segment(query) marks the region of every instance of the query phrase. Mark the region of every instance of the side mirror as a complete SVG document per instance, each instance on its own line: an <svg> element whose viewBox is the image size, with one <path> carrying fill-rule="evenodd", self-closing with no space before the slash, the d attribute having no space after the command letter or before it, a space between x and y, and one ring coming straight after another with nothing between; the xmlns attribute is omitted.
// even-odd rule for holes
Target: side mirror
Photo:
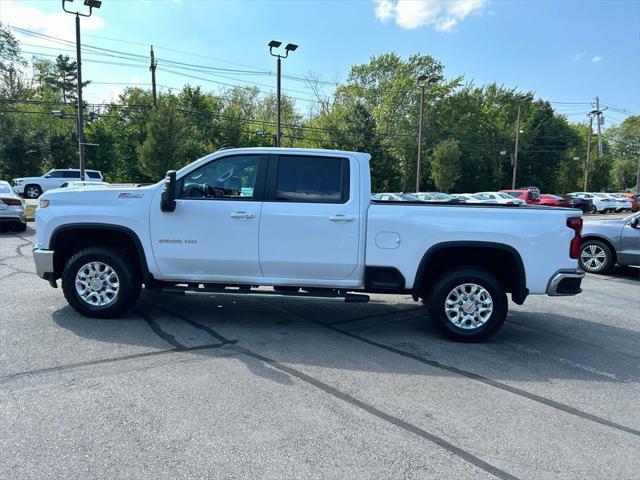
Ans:
<svg viewBox="0 0 640 480"><path fill-rule="evenodd" d="M175 211L176 205L176 200L175 202L176 194L175 190L176 188L176 170L171 170L166 173L164 189L161 195L161 202L160 206L162 212L171 212Z"/></svg>
<svg viewBox="0 0 640 480"><path fill-rule="evenodd" d="M630 225L633 228L639 228L640 224L640 215L639 217L635 217L635 218L631 220Z"/></svg>
<svg viewBox="0 0 640 480"><path fill-rule="evenodd" d="M49 174L47 174L43 177L45 178L49 178L52 176Z"/></svg>

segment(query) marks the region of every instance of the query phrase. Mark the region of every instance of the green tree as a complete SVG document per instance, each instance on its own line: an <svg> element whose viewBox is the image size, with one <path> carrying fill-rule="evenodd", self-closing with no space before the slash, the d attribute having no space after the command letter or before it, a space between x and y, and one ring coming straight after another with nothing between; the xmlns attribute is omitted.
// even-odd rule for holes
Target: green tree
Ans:
<svg viewBox="0 0 640 480"><path fill-rule="evenodd" d="M609 151L612 158L612 164L611 179L614 187L622 189L628 189L636 186L637 176L638 162L640 162L640 114L626 118L619 126L609 128L605 135L610 145Z"/></svg>
<svg viewBox="0 0 640 480"><path fill-rule="evenodd" d="M451 190L461 176L461 168L459 143L455 140L444 140L437 144L433 151L431 162L431 176L437 188L442 191L447 192Z"/></svg>
<svg viewBox="0 0 640 480"><path fill-rule="evenodd" d="M186 145L185 140L186 122L176 108L175 101L166 98L159 102L159 107L151 112L147 132L147 136L139 151L139 158L142 172L152 179L158 180L162 178L168 170L180 168L186 164Z"/></svg>
<svg viewBox="0 0 640 480"><path fill-rule="evenodd" d="M13 35L9 29L5 27L0 22L0 93L9 98L17 98L24 87L24 80L21 74L21 68L28 64L22 56L19 42Z"/></svg>

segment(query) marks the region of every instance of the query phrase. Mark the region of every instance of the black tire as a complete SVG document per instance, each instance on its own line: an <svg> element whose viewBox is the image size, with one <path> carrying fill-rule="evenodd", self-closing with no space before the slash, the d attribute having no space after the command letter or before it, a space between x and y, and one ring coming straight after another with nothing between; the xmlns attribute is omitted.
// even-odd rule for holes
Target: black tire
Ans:
<svg viewBox="0 0 640 480"><path fill-rule="evenodd" d="M26 231L27 225L26 223L16 223L14 226L14 231L18 232L22 232Z"/></svg>
<svg viewBox="0 0 640 480"><path fill-rule="evenodd" d="M598 240L589 240L584 242L581 246L579 261L580 266L585 272L596 274L605 274L611 271L615 263L614 255L610 247L605 242ZM594 256L597 261L590 261ZM598 260L602 264L598 265Z"/></svg>
<svg viewBox="0 0 640 480"><path fill-rule="evenodd" d="M463 267L445 273L436 281L426 301L431 320L437 329L450 339L461 342L477 342L482 341L490 337L500 329L505 321L508 309L508 302L505 289L495 276L482 268L472 267ZM488 318L482 325L476 327L462 328L449 319L445 310L445 303L450 294L458 287L465 284L474 284L483 288L491 297L493 309Z"/></svg>
<svg viewBox="0 0 640 480"><path fill-rule="evenodd" d="M597 212L597 207L594 205L589 205L586 212L584 213L596 214Z"/></svg>
<svg viewBox="0 0 640 480"><path fill-rule="evenodd" d="M26 198L31 199L35 199L39 198L40 195L42 195L42 190L40 186L36 184L30 184L25 186L23 196ZM33 193L29 194L27 190L32 189Z"/></svg>
<svg viewBox="0 0 640 480"><path fill-rule="evenodd" d="M141 280L139 272L131 266L137 265L135 261L123 251L115 247L89 247L76 253L67 261L62 273L62 287L65 297L72 308L84 316L95 318L112 318L121 314L131 307L137 300L141 291ZM112 268L118 278L119 289L117 295L105 305L99 306L93 305L82 299L76 290L76 276L81 268L91 262L100 262Z"/></svg>

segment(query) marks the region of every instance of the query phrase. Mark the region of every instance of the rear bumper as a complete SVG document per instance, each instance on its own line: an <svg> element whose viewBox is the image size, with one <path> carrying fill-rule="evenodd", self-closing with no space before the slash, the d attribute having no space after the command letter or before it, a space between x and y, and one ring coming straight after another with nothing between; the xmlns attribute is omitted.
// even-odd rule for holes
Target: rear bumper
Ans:
<svg viewBox="0 0 640 480"><path fill-rule="evenodd" d="M39 249L37 245L34 245L33 250L33 256L35 264L36 269L36 273L39 277L47 280L51 280L53 278L54 272L53 258L54 252L53 250L43 250Z"/></svg>
<svg viewBox="0 0 640 480"><path fill-rule="evenodd" d="M569 296L578 294L582 291L581 286L581 282L585 275L583 271L578 269L573 270L562 270L555 273L549 281L546 293L551 296Z"/></svg>
<svg viewBox="0 0 640 480"><path fill-rule="evenodd" d="M24 212L14 211L8 212L3 210L0 214L0 223L13 223L18 222L23 224L27 222L26 216Z"/></svg>

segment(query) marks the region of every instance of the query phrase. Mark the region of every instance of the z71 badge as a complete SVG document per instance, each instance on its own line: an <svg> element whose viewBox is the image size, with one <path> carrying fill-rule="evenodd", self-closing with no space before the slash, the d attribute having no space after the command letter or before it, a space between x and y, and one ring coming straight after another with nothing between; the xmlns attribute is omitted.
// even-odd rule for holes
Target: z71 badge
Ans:
<svg viewBox="0 0 640 480"><path fill-rule="evenodd" d="M141 198L145 195L141 193L139 193L119 192L117 198L120 199L137 199Z"/></svg>

